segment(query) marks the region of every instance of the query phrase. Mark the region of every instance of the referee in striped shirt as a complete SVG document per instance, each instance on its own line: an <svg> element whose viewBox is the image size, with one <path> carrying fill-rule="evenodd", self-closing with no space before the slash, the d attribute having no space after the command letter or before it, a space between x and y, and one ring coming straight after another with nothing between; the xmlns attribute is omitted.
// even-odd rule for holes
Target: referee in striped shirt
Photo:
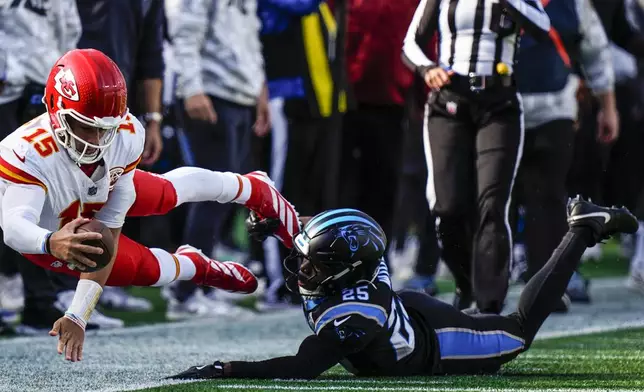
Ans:
<svg viewBox="0 0 644 392"><path fill-rule="evenodd" d="M454 305L461 309L468 308L476 298L478 310L483 313L499 313L502 309L508 286L508 266L512 248L511 234L508 218L511 191L521 156L524 137L522 106L512 73L512 69L521 29L539 39L548 39L550 21L539 0L421 0L412 20L404 41L403 60L422 77L431 89L425 111L424 134L425 153L428 167L427 197L430 207L438 218L438 235L442 242L443 258L455 277L457 289ZM429 60L421 49L438 32L438 64Z"/></svg>

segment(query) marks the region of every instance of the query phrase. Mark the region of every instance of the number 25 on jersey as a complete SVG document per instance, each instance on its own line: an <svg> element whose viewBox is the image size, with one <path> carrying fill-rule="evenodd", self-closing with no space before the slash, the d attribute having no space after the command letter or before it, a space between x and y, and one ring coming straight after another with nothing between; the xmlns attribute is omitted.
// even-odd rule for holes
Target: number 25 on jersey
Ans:
<svg viewBox="0 0 644 392"><path fill-rule="evenodd" d="M369 300L369 294L367 286L359 286L359 287L343 289L342 294L342 301L352 301L356 300L367 301Z"/></svg>

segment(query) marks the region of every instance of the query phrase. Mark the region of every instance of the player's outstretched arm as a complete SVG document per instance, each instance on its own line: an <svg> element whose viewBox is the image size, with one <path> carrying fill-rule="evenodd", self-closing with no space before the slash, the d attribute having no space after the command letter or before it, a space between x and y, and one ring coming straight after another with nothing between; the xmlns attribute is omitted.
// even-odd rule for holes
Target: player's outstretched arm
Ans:
<svg viewBox="0 0 644 392"><path fill-rule="evenodd" d="M64 316L58 319L54 324L50 332L50 336L59 336L57 350L58 354L65 354L65 359L74 362L82 360L83 348L85 334L84 334L87 323L102 293L105 284L112 270L118 247L118 241L122 228L110 229L114 240L114 245L115 249L109 264L96 272L81 273L80 277L72 303Z"/></svg>
<svg viewBox="0 0 644 392"><path fill-rule="evenodd" d="M170 379L203 379L226 378L244 378L267 379L275 378L288 379L314 379L339 362L345 356L336 346L326 343L316 335L311 335L303 341L296 355L273 358L268 360L252 362L242 361L234 361L225 363L217 361L210 365L194 366L181 373L168 377Z"/></svg>
<svg viewBox="0 0 644 392"><path fill-rule="evenodd" d="M2 217L4 236L4 242L13 249L24 254L51 254L59 260L63 260L83 269L85 265L95 267L95 263L81 253L101 253L102 249L83 245L82 241L100 238L100 233L75 233L76 228L88 220L78 219L64 226L57 232L49 231L37 225L46 199L46 192L41 187L33 185L15 185L8 186L2 198Z"/></svg>
<svg viewBox="0 0 644 392"><path fill-rule="evenodd" d="M85 327L103 291L103 287L111 273L117 253L121 229L124 223L126 213L134 202L135 194L133 179L133 170L123 175L118 180L108 198L107 202L94 217L109 228L114 239L114 247L109 264L100 270L94 272L82 273L71 305L63 317L56 321L49 335L59 337L57 349L59 354L65 353L65 359L73 362L82 360Z"/></svg>

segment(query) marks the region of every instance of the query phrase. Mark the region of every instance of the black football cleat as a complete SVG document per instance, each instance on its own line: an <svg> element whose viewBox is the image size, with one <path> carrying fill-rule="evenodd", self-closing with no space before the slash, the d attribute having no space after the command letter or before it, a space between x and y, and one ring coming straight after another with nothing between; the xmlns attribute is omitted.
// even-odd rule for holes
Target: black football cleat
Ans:
<svg viewBox="0 0 644 392"><path fill-rule="evenodd" d="M196 380L213 379L222 378L224 375L224 363L217 361L212 364L208 365L197 366L193 366L186 370L182 372L172 376L167 377L166 379L181 380Z"/></svg>
<svg viewBox="0 0 644 392"><path fill-rule="evenodd" d="M638 229L638 224L637 220L627 208L623 207L619 208L615 207L603 207L584 200L578 195L577 197L569 201L567 209L568 211L568 223L570 227L583 226L591 228L594 234L594 239L597 243L604 239L608 239L611 235L619 233L635 233Z"/></svg>

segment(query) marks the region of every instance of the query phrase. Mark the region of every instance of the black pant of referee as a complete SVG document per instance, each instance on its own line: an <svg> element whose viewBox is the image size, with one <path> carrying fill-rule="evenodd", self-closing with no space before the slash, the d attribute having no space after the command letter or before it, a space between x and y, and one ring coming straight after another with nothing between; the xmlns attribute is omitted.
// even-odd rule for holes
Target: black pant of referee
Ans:
<svg viewBox="0 0 644 392"><path fill-rule="evenodd" d="M545 264L567 230L566 215L566 204L568 197L566 186L566 180L573 154L573 146L575 134L573 121L568 119L557 119L526 130L524 149L514 191L513 210L520 204L525 207L524 235L527 253L528 267L526 281L535 275Z"/></svg>
<svg viewBox="0 0 644 392"><path fill-rule="evenodd" d="M471 78L453 74L450 84L430 94L426 108L425 139L425 150L428 167L427 195L430 207L438 218L438 235L442 242L443 258L455 277L460 300L457 306L464 308L470 306L472 295L479 309L482 313L499 313L502 309L508 286L508 266L511 253L511 235L508 219L509 204L514 180L522 152L524 136L522 106L513 79L510 75Z"/></svg>

